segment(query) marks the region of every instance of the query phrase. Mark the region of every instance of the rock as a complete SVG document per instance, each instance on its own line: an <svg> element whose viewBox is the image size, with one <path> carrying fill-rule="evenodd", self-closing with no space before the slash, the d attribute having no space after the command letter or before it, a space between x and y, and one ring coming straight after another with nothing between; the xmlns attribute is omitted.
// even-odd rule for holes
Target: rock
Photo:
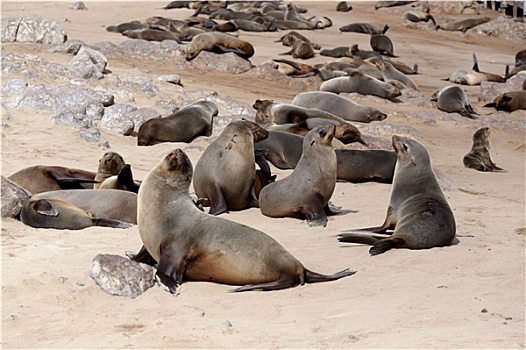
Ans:
<svg viewBox="0 0 526 350"><path fill-rule="evenodd" d="M70 4L69 8L73 10L87 10L87 8L85 4L81 1L77 1L77 2Z"/></svg>
<svg viewBox="0 0 526 350"><path fill-rule="evenodd" d="M136 110L137 108L133 106L125 104L115 104L105 109L104 114L100 123L100 128L105 131L115 134L119 135L123 135L130 131L130 130L134 128L134 122L130 117L130 113Z"/></svg>
<svg viewBox="0 0 526 350"><path fill-rule="evenodd" d="M124 296L129 297L133 299L145 292L148 289L155 285L156 282L154 269L151 266L139 263L117 255L103 254L98 254L93 260L91 265L89 274L92 279L106 292L113 295Z"/></svg>
<svg viewBox="0 0 526 350"><path fill-rule="evenodd" d="M137 132L141 124L148 120L153 118L157 118L161 117L160 112L159 114L156 110L149 108L139 108L129 114L129 118L133 121L134 125L134 130Z"/></svg>
<svg viewBox="0 0 526 350"><path fill-rule="evenodd" d="M1 217L4 218L10 217L11 218L15 218L20 212L24 201L31 197L31 193L29 192L12 181L1 175Z"/></svg>
<svg viewBox="0 0 526 350"><path fill-rule="evenodd" d="M83 41L79 40L67 40L66 42L60 45L50 48L48 51L52 53L57 53L72 54L76 55L82 46L86 46L86 45Z"/></svg>
<svg viewBox="0 0 526 350"><path fill-rule="evenodd" d="M89 48L83 45L78 52L68 65L68 69L79 77L87 79L101 79L107 64L107 58L100 52L96 50Z"/></svg>
<svg viewBox="0 0 526 350"><path fill-rule="evenodd" d="M526 71L522 71L510 78L504 83L491 82L485 81L480 84L480 93L478 99L479 101L488 102L493 102L494 98L506 92L522 90L522 85L526 78Z"/></svg>
<svg viewBox="0 0 526 350"><path fill-rule="evenodd" d="M76 127L89 128L93 126L92 121L88 118L86 114L75 112L68 111L52 116L52 120L54 123Z"/></svg>
<svg viewBox="0 0 526 350"><path fill-rule="evenodd" d="M181 79L179 75L171 74L173 75L160 75L156 78L160 81L162 81L170 83L177 85L183 86L181 82Z"/></svg>
<svg viewBox="0 0 526 350"><path fill-rule="evenodd" d="M77 136L89 142L98 142L100 139L101 134L99 129L95 128L84 128L86 129L81 129L74 133Z"/></svg>
<svg viewBox="0 0 526 350"><path fill-rule="evenodd" d="M27 42L56 45L64 43L67 39L67 35L65 31L62 27L59 22L48 19L41 16L37 16L30 18L10 18L2 19L1 42Z"/></svg>
<svg viewBox="0 0 526 350"><path fill-rule="evenodd" d="M1 29L0 36L1 42L15 42L16 40L16 36L17 32L21 19L22 18L2 18L1 23Z"/></svg>
<svg viewBox="0 0 526 350"><path fill-rule="evenodd" d="M526 35L526 25L522 22L517 22L512 18L508 18L504 16L496 18L496 19L480 25L476 26L473 30L480 34L482 34L490 36L507 40L520 45L524 46Z"/></svg>
<svg viewBox="0 0 526 350"><path fill-rule="evenodd" d="M244 59L233 53L218 54L206 51L202 51L192 62L195 67L202 69L211 69L216 70L227 73L237 74L249 71L253 67L249 60Z"/></svg>

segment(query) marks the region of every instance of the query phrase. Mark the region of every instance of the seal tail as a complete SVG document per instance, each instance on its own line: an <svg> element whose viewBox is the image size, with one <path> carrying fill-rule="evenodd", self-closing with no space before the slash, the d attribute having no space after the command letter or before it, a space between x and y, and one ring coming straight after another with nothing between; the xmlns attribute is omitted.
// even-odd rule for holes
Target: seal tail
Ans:
<svg viewBox="0 0 526 350"><path fill-rule="evenodd" d="M304 276L304 282L309 283L313 283L330 281L337 280L344 277L350 276L356 273L357 272L349 269L342 270L331 275L325 275L321 274L305 269Z"/></svg>

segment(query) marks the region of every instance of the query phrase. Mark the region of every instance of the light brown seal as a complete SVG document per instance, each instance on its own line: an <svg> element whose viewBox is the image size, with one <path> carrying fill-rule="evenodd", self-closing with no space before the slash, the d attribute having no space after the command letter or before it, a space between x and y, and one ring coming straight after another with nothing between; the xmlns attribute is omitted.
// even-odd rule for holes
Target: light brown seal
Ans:
<svg viewBox="0 0 526 350"><path fill-rule="evenodd" d="M377 66L380 71L384 81L395 80L399 81L407 87L415 90L420 92L420 89L417 84L403 73L396 69L393 64L387 61L377 61Z"/></svg>
<svg viewBox="0 0 526 350"><path fill-rule="evenodd" d="M427 23L430 19L435 27L436 23L434 17L430 14L430 10L428 7L425 12L417 11L408 11L403 14L402 18L411 22L416 23L421 22L425 22Z"/></svg>
<svg viewBox="0 0 526 350"><path fill-rule="evenodd" d="M150 264L158 262L157 275L172 293L176 293L177 287L185 281L209 281L243 286L231 291L272 290L287 288L300 284L334 280L354 274L354 271L344 270L328 276L309 271L281 245L265 233L244 225L218 217L211 216L197 209L189 194L189 189L192 176L192 165L186 154L179 148L170 153L147 175L139 192L138 203L138 222L139 232L144 246L137 255L131 256L133 260Z"/></svg>
<svg viewBox="0 0 526 350"><path fill-rule="evenodd" d="M146 146L153 145L164 142L184 142L189 143L201 136L211 136L213 127L213 117L218 116L218 107L212 102L204 100L200 100L191 104L164 118L153 118L146 121L139 127L137 138L137 144L140 146Z"/></svg>
<svg viewBox="0 0 526 350"><path fill-rule="evenodd" d="M209 214L216 215L233 210L241 210L253 206L258 207L258 201L254 192L254 183L256 175L254 148L254 143L268 136L268 132L253 122L246 120L230 122L218 137L204 151L196 165L193 183L196 195L200 198L207 198L202 204L210 206Z"/></svg>
<svg viewBox="0 0 526 350"><path fill-rule="evenodd" d="M121 34L129 38L134 39L141 39L149 41L161 42L165 40L173 40L181 44L181 40L178 34L170 31L164 30L157 28L148 28L130 29L122 31Z"/></svg>
<svg viewBox="0 0 526 350"><path fill-rule="evenodd" d="M471 151L464 156L463 161L465 167L485 172L506 172L505 170L499 167L491 160L490 153L490 143L489 141L490 131L488 127L484 127L477 130L473 135L473 143Z"/></svg>
<svg viewBox="0 0 526 350"><path fill-rule="evenodd" d="M25 224L37 228L45 228L64 229L77 230L93 226L101 226L117 228L130 228L131 224L113 219L99 218L94 217L89 213L70 203L55 199L28 199L23 205L20 215L20 220Z"/></svg>
<svg viewBox="0 0 526 350"><path fill-rule="evenodd" d="M385 55L389 57L398 57L394 55L394 51L393 44L391 40L387 35L383 34L372 34L370 38L370 43L372 50L381 53L379 54Z"/></svg>
<svg viewBox="0 0 526 350"><path fill-rule="evenodd" d="M295 31L289 31L289 32L282 36L277 40L274 42L280 42L285 46L292 46L297 39L299 39L303 41L311 44L314 49L318 50L320 49L320 45L312 42L307 38L301 34Z"/></svg>
<svg viewBox="0 0 526 350"><path fill-rule="evenodd" d="M432 101L436 101L437 108L443 111L450 113L459 113L461 116L466 117L473 119L476 119L478 114L469 103L468 98L465 92L461 87L455 86L446 86L434 92L431 99Z"/></svg>
<svg viewBox="0 0 526 350"><path fill-rule="evenodd" d="M492 103L489 103L483 106L485 107L493 107L499 111L513 112L517 110L526 110L526 90L515 91L507 92L497 96ZM523 83L523 87L526 86L526 79Z"/></svg>
<svg viewBox="0 0 526 350"><path fill-rule="evenodd" d="M381 29L374 25L367 23L353 23L346 25L339 28L340 32L353 32L367 34L385 34L389 28L389 27L390 26L386 25Z"/></svg>
<svg viewBox="0 0 526 350"><path fill-rule="evenodd" d="M270 64L276 69L280 72L289 76L294 77L305 77L312 76L318 74L319 70L312 65L304 63L292 61L285 59L273 59L273 60L265 62Z"/></svg>
<svg viewBox="0 0 526 350"><path fill-rule="evenodd" d="M218 53L232 52L243 58L248 59L254 55L254 47L249 42L239 39L227 34L219 32L209 32L203 33L194 36L185 51L185 56L188 61L194 59L202 50Z"/></svg>
<svg viewBox="0 0 526 350"><path fill-rule="evenodd" d="M96 173L86 170L56 166L37 165L24 168L12 174L8 178L31 193L36 194L41 192L65 189L92 189L95 182Z"/></svg>
<svg viewBox="0 0 526 350"><path fill-rule="evenodd" d="M356 92L365 95L371 95L387 99L392 99L401 95L400 89L394 85L390 83L383 82L377 79L356 71L345 77L338 77L323 82L318 90L332 92L338 94L344 92L349 93Z"/></svg>
<svg viewBox="0 0 526 350"><path fill-rule="evenodd" d="M311 92L305 92L297 94L292 101L292 104L295 105L307 108L316 108L331 113L349 121L354 121L368 123L374 121L380 121L385 119L387 115L374 107L362 106L345 97L330 92L322 91L313 91Z"/></svg>
<svg viewBox="0 0 526 350"><path fill-rule="evenodd" d="M98 182L94 185L94 189L103 189L116 188L118 185L118 176L120 172L126 164L122 156L115 152L109 151L104 153L102 157L99 161L97 172L95 179Z"/></svg>
<svg viewBox="0 0 526 350"><path fill-rule="evenodd" d="M311 44L300 39L296 39L290 51L280 54L281 55L292 55L294 58L307 59L314 57L315 55L314 49Z"/></svg>
<svg viewBox="0 0 526 350"><path fill-rule="evenodd" d="M455 239L456 227L454 215L442 191L433 171L427 150L423 145L412 139L393 135L393 144L397 157L390 200L385 221L382 226L356 230L388 234L387 230L394 230L391 236L371 235L356 233L343 233L339 235L339 241L367 244L372 245L369 251L371 255L381 254L393 248L426 249L439 246L449 245Z"/></svg>
<svg viewBox="0 0 526 350"><path fill-rule="evenodd" d="M331 142L334 135L334 126L327 125L314 128L304 137L302 156L292 174L263 188L260 194L260 209L263 214L270 217L292 217L306 219L310 226L326 226L328 221L327 214L331 214L328 203L334 191L336 180L336 156Z"/></svg>
<svg viewBox="0 0 526 350"><path fill-rule="evenodd" d="M448 31L460 31L464 33L468 30L474 27L492 20L488 17L477 17L473 18L465 19L444 24L445 25L438 25L434 28L437 30L440 29Z"/></svg>

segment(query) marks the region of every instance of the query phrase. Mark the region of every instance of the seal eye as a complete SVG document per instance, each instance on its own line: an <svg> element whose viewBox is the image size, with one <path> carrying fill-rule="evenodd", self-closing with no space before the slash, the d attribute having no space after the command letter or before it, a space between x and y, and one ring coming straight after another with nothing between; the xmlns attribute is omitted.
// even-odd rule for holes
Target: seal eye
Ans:
<svg viewBox="0 0 526 350"><path fill-rule="evenodd" d="M319 133L319 134L321 137L325 137L327 133L325 130L321 130Z"/></svg>
<svg viewBox="0 0 526 350"><path fill-rule="evenodd" d="M403 147L404 152L406 152L407 154L408 148L407 146L404 142Z"/></svg>

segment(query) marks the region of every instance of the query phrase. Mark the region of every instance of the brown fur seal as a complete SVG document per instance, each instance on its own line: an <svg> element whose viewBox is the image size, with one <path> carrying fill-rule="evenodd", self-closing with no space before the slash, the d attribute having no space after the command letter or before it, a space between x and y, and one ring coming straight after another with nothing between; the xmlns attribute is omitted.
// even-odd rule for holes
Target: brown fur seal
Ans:
<svg viewBox="0 0 526 350"><path fill-rule="evenodd" d="M255 143L254 147L256 151L264 152L264 157L275 166L280 169L294 169L302 156L302 146L304 137L299 135L287 132L271 130L268 130L268 137Z"/></svg>
<svg viewBox="0 0 526 350"><path fill-rule="evenodd" d="M322 91L314 91L296 94L291 104L307 108L316 108L331 113L349 121L354 121L368 123L372 121L379 121L384 120L387 116L386 114L373 107L363 106L356 103L347 98L330 92Z"/></svg>
<svg viewBox="0 0 526 350"><path fill-rule="evenodd" d="M483 106L485 107L493 107L498 111L502 110L510 113L517 110L526 110L526 90L522 90L516 91L507 92L496 97L492 103L489 103ZM526 84L526 80L524 81L523 86Z"/></svg>
<svg viewBox="0 0 526 350"><path fill-rule="evenodd" d="M292 55L294 58L307 59L311 58L315 56L315 53L313 48L311 44L300 39L297 39L292 46L291 50L285 53L280 54L283 55Z"/></svg>
<svg viewBox="0 0 526 350"><path fill-rule="evenodd" d="M90 190L62 190L43 192L32 196L31 199L55 199L67 202L72 204L99 218L101 217L137 224L137 194L132 192L112 189L101 189L96 191Z"/></svg>
<svg viewBox="0 0 526 350"><path fill-rule="evenodd" d="M141 39L149 41L161 42L165 40L173 40L181 44L181 40L177 33L171 32L166 30L162 30L157 28L139 28L141 29L124 30L121 34L129 38L134 39Z"/></svg>
<svg viewBox="0 0 526 350"><path fill-rule="evenodd" d="M131 227L131 224L117 220L102 218L95 218L89 213L70 203L64 201L53 199L28 199L23 205L20 215L20 220L25 224L37 228L45 228L64 229L77 230L93 226L101 226L119 228L126 228Z"/></svg>
<svg viewBox="0 0 526 350"><path fill-rule="evenodd" d="M220 32L208 32L206 33L202 33L194 36L192 40L186 49L185 56L187 60L193 60L202 50L218 53L234 52L234 53L243 58L248 59L254 55L254 47L248 42Z"/></svg>
<svg viewBox="0 0 526 350"><path fill-rule="evenodd" d="M210 206L209 214L216 215L233 210L241 210L253 206L258 207L258 202L253 188L256 175L254 149L254 143L268 136L268 132L253 122L246 120L230 122L215 141L210 144L203 153L196 165L193 183L196 195L200 198L208 198L202 203Z"/></svg>
<svg viewBox="0 0 526 350"><path fill-rule="evenodd" d="M371 182L369 181L384 183L392 183L397 158L395 151L385 150L368 150L346 149L336 149L337 165L337 179L348 181L354 183Z"/></svg>
<svg viewBox="0 0 526 350"><path fill-rule="evenodd" d="M477 130L473 135L473 143L472 148L470 152L464 156L463 161L465 167L474 169L479 171L488 172L505 172L505 170L499 167L491 160L490 153L490 143L489 141L490 131L488 127L484 127Z"/></svg>
<svg viewBox="0 0 526 350"><path fill-rule="evenodd" d="M386 25L381 29L371 24L367 23L351 23L353 24L346 25L339 28L340 32L353 32L367 34L385 34L389 28L389 27L390 26Z"/></svg>
<svg viewBox="0 0 526 350"><path fill-rule="evenodd" d="M373 50L374 51L363 50L359 48L358 44L353 44L351 47L351 54L353 57L360 58L364 60L372 58L377 58L381 59L382 57L380 53Z"/></svg>
<svg viewBox="0 0 526 350"><path fill-rule="evenodd" d="M383 55L385 55L391 57L398 57L394 55L394 50L392 42L390 38L384 34L372 34L370 38L370 44L373 51L378 52Z"/></svg>
<svg viewBox="0 0 526 350"><path fill-rule="evenodd" d="M336 11L341 12L347 12L351 10L352 10L352 5L350 2L344 1L339 1L336 7Z"/></svg>
<svg viewBox="0 0 526 350"><path fill-rule="evenodd" d="M288 176L263 188L260 194L260 209L263 214L270 217L293 217L306 219L310 226L326 226L328 220L326 215L331 213L328 207L328 203L334 191L336 179L336 155L331 143L334 133L334 126L328 125L312 129L305 137L303 141L303 153L294 171Z"/></svg>
<svg viewBox="0 0 526 350"><path fill-rule="evenodd" d="M415 82L397 69L390 62L386 61L377 61L377 66L380 71L384 81L395 80L403 83L406 87L411 88L417 91L420 91L420 89Z"/></svg>
<svg viewBox="0 0 526 350"><path fill-rule="evenodd" d="M137 138L137 144L140 146L146 146L153 145L164 142L185 142L189 143L199 136L209 136L212 134L213 122L213 117L217 116L218 112L217 106L212 102L204 100L199 100L164 118L153 118L146 121L139 127Z"/></svg>
<svg viewBox="0 0 526 350"><path fill-rule="evenodd" d="M371 95L383 98L390 99L395 98L401 95L400 89L392 84L381 81L357 71L346 77L340 77L324 81L320 86L319 90L331 92L338 94L344 92L349 93L356 92L365 95Z"/></svg>
<svg viewBox="0 0 526 350"><path fill-rule="evenodd" d="M110 151L105 153L99 161L98 169L96 174L95 179L98 183L94 184L94 189L98 189L101 188L106 189L111 188L115 188L117 181L118 175L125 165L126 164L122 156L115 152Z"/></svg>
<svg viewBox="0 0 526 350"><path fill-rule="evenodd" d="M285 46L293 46L294 42L299 39L303 41L311 44L314 49L319 50L321 47L317 44L312 42L307 38L301 34L295 31L289 31L289 32L282 36L277 40L274 42L280 42Z"/></svg>
<svg viewBox="0 0 526 350"><path fill-rule="evenodd" d="M166 156L145 178L138 197L138 222L139 232L144 246L138 254L132 257L133 260L150 264L158 262L157 275L173 294L184 281L207 281L245 286L232 290L236 292L254 290L273 290L291 287L299 284L334 280L354 274L354 271L344 270L328 276L309 271L281 245L265 233L244 225L218 217L211 216L197 209L189 194L189 189L192 176L192 164L184 152L178 149Z"/></svg>
<svg viewBox="0 0 526 350"><path fill-rule="evenodd" d="M352 57L351 50L351 48L347 46L348 47L343 46L345 47L338 47L331 49L324 49L319 52L320 55L325 56L337 58L346 57Z"/></svg>
<svg viewBox="0 0 526 350"><path fill-rule="evenodd" d="M455 86L446 86L434 92L431 99L432 101L436 101L437 108L443 111L450 113L458 113L463 116L473 119L476 119L478 114L469 103L468 98L465 92L461 87Z"/></svg>
<svg viewBox="0 0 526 350"><path fill-rule="evenodd" d="M269 63L276 69L280 72L289 76L294 77L305 77L312 76L318 74L319 70L312 65L304 63L297 62L284 59L274 59L264 63Z"/></svg>
<svg viewBox="0 0 526 350"><path fill-rule="evenodd" d="M312 129L314 125L327 124L327 120L336 122L331 124L336 126L336 138L346 144L354 142L358 142L365 145L359 130L347 121L340 117L328 112L313 108L306 108L289 104L275 102L271 100L256 100L253 106L257 111L270 118L270 120L277 124L285 124L292 123L296 124L305 123L308 130Z"/></svg>
<svg viewBox="0 0 526 350"><path fill-rule="evenodd" d="M425 249L448 245L455 239L456 227L454 215L442 191L433 171L427 150L423 145L412 139L393 135L393 144L397 157L391 195L386 218L382 226L358 230L376 233L387 233L387 230L394 230L391 236L369 235L357 233L343 233L339 235L339 241L344 242L363 243L373 245L369 251L371 255L377 255L394 248Z"/></svg>
<svg viewBox="0 0 526 350"><path fill-rule="evenodd" d="M421 22L425 22L427 23L430 19L435 27L436 23L434 18L429 12L429 8L425 11L427 12L415 11L408 11L403 14L402 18L411 22L416 23Z"/></svg>
<svg viewBox="0 0 526 350"><path fill-rule="evenodd" d="M33 194L49 191L65 189L91 189L96 181L95 179L96 173L80 169L69 168L60 166L35 165L22 169L9 176L8 179L14 182L28 191Z"/></svg>
<svg viewBox="0 0 526 350"><path fill-rule="evenodd" d="M460 31L465 33L468 30L474 27L487 22L490 21L490 17L479 17L475 18L465 19L448 23L443 25L438 25L434 28L437 30L440 29L448 31Z"/></svg>
<svg viewBox="0 0 526 350"><path fill-rule="evenodd" d="M416 0L412 0L406 1L398 0L396 1L377 1L375 4L375 10L377 10L380 8L385 8L392 7L401 6L416 2Z"/></svg>

